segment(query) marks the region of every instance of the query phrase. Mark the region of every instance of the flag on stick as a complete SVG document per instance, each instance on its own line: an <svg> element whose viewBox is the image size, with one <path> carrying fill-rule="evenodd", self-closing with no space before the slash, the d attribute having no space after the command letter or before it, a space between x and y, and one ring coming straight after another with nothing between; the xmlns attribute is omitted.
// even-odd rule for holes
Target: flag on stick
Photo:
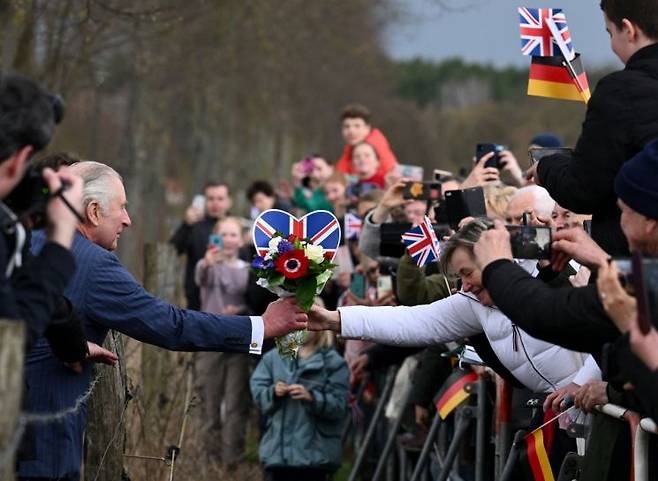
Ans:
<svg viewBox="0 0 658 481"><path fill-rule="evenodd" d="M539 428L535 429L523 438L524 447L521 451L520 461L527 474L527 478L536 481L555 481L552 467L550 463L550 453L555 433L557 418L552 410L549 409L544 415L544 419L545 423Z"/></svg>
<svg viewBox="0 0 658 481"><path fill-rule="evenodd" d="M533 57L530 69L528 88L528 95L587 102L591 96L587 76L582 64L580 54L576 54L574 60L569 63L562 56L544 57ZM573 74L569 66L573 68Z"/></svg>
<svg viewBox="0 0 658 481"><path fill-rule="evenodd" d="M521 47L523 55L548 57L557 55L561 53L570 61L576 56L564 12L560 9L518 7L520 21Z"/></svg>
<svg viewBox="0 0 658 481"><path fill-rule="evenodd" d="M471 371L465 371L458 369L453 372L446 380L441 389L435 398L435 406L442 420L444 420L463 402L472 394L467 390L467 385L476 382L478 378L477 374Z"/></svg>
<svg viewBox="0 0 658 481"><path fill-rule="evenodd" d="M350 240L359 239L362 228L362 221L359 216L352 213L346 213L344 219L344 225L345 239Z"/></svg>
<svg viewBox="0 0 658 481"><path fill-rule="evenodd" d="M424 220L421 224L402 235L402 240L406 247L409 254L419 267L421 267L436 261L439 259L440 251L440 247L439 242L429 217L425 216Z"/></svg>

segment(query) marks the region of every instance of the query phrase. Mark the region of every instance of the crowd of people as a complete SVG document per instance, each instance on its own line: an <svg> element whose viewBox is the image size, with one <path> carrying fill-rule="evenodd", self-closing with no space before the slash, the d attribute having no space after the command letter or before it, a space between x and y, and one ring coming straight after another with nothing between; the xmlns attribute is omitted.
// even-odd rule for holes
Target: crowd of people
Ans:
<svg viewBox="0 0 658 481"><path fill-rule="evenodd" d="M194 374L205 463L234 472L244 460L249 418L258 424L260 460L267 480L329 480L346 459L344 425L351 418L353 446L358 450L391 366L400 366L387 410L389 420L401 409L413 421L402 424L400 443L417 448L424 444L435 409L435 397L459 369L475 372L479 379L513 388L511 417L514 427L529 432L562 413L545 451L555 480L568 453L579 452L578 480L628 480L633 466L633 443L625 422L601 414L597 408L612 403L658 421L658 285L655 272L658 253L658 108L658 6L651 0L602 0L601 5L613 50L627 67L601 80L592 96L575 150L558 150L535 163L520 161L504 146L474 159L464 175L443 171L429 172L400 160L365 106L351 103L338 118L345 147L336 162L315 152L293 164L289 181L256 180L244 190L251 209L246 216L235 215L230 187L220 181L207 182L169 241L186 259L184 278L186 309L171 305L146 292L114 255L122 232L131 225L122 177L110 166L61 153L31 160L48 143L63 114L62 101L27 78L10 74L0 77L0 227L0 318L19 319L26 325L24 410L45 415L70 410L63 420L27 425L17 456L17 474L21 481L80 480L87 409L78 407L94 379L93 362L116 363L117 355L101 347L110 329L169 350L195 351ZM259 286L250 265L255 253L251 238L252 220L270 208L300 216L320 209L338 217L344 233L334 261L337 267L309 314ZM402 247L400 234L424 222L427 216L441 237L438 261L422 266ZM551 230L551 244L521 257L514 254L511 226ZM446 196L476 190L482 197L484 211L455 219L448 215ZM296 357L281 356L271 339L298 329L309 329ZM420 173L440 190L436 197L414 198L407 189ZM362 479L370 479L384 441L377 434L361 470ZM528 149L554 149L563 145L556 134L540 133L528 141ZM463 344L477 352L477 365L456 366L451 359ZM652 438L648 458L650 479L658 479L656 440ZM538 479L519 462L508 480ZM581 446L566 428L587 425L586 444ZM539 400L541 407L528 414L527 399ZM494 467L488 456L485 471L494 480ZM463 480L474 474L463 466Z"/></svg>

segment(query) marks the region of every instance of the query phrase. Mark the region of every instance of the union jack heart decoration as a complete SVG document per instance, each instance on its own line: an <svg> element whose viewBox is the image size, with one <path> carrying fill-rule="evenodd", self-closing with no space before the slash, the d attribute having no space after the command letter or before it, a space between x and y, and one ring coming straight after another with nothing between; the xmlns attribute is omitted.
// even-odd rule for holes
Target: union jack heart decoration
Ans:
<svg viewBox="0 0 658 481"><path fill-rule="evenodd" d="M320 210L308 213L300 219L287 212L276 209L272 209L263 212L256 218L252 231L252 236L258 255L263 256L267 254L270 240L277 232L285 236L294 235L300 239L308 239L312 244L322 246L325 252L325 256L331 260L335 258L340 241L341 235L339 222L331 212Z"/></svg>
<svg viewBox="0 0 658 481"><path fill-rule="evenodd" d="M424 221L419 225L402 235L402 240L409 254L419 267L429 264L438 260L440 255L440 245L437 237L429 217L425 216Z"/></svg>

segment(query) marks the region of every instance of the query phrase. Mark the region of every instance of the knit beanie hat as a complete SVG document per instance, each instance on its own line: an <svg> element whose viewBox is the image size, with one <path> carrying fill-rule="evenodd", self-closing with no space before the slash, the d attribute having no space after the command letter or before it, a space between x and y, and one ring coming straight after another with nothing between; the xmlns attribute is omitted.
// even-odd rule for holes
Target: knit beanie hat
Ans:
<svg viewBox="0 0 658 481"><path fill-rule="evenodd" d="M649 218L658 220L658 138L648 143L642 151L623 164L615 180L615 190L617 197L634 210Z"/></svg>
<svg viewBox="0 0 658 481"><path fill-rule="evenodd" d="M536 145L540 147L547 148L559 148L563 145L561 140L556 134L545 132L547 133L542 133L535 136L530 143L530 145Z"/></svg>

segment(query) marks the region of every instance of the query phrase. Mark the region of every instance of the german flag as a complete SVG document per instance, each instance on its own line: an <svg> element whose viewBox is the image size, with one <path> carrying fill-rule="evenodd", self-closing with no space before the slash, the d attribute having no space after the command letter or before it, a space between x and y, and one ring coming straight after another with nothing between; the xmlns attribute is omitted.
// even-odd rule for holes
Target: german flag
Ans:
<svg viewBox="0 0 658 481"><path fill-rule="evenodd" d="M447 378L443 386L435 398L435 406L442 420L446 419L450 413L456 409L460 404L471 395L466 389L467 384L475 382L478 380L477 374L471 371L465 371L457 369Z"/></svg>
<svg viewBox="0 0 658 481"><path fill-rule="evenodd" d="M587 77L579 53L571 62L573 75L562 56L542 57L533 57L530 69L528 88L528 95L561 99L588 102L591 95Z"/></svg>
<svg viewBox="0 0 658 481"><path fill-rule="evenodd" d="M524 438L525 446L521 454L521 460L529 479L536 481L555 481L554 476L549 457L555 431L556 420L551 423L539 429L534 430ZM545 413L544 420L554 417L554 412L550 410Z"/></svg>

